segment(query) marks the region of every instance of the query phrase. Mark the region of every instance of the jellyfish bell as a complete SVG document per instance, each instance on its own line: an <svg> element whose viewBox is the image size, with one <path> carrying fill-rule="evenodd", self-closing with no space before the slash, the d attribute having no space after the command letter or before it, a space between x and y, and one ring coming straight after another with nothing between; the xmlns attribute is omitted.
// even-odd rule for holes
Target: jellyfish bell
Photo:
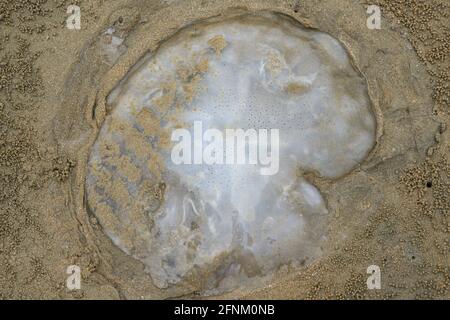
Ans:
<svg viewBox="0 0 450 320"><path fill-rule="evenodd" d="M304 178L298 171L311 171L326 178L333 179L348 173L365 158L374 145L376 125L363 77L354 69L345 50L337 40L322 32L306 29L285 16L269 13L243 15L186 27L164 43L153 53L145 57L109 95L108 102L114 108L105 120L90 153L86 183L88 205L115 245L144 264L155 285L160 288L187 283L202 293L219 293L242 286L256 285L285 265L296 267L306 265L322 256L321 246L327 235L327 206L318 188ZM272 174L261 174L261 169L267 168L269 152L263 160L234 163L205 161L203 147L198 158L191 154L191 163L173 161L172 153L178 142L170 138L179 128L190 134L192 144L207 142L231 129L245 132L275 130L279 133L279 145L268 139L257 140L257 148L264 141L266 150L277 151L278 169ZM245 156L249 158L253 139L244 139ZM205 131L198 136L195 126L199 121ZM228 139L224 139L222 152L226 155Z"/></svg>

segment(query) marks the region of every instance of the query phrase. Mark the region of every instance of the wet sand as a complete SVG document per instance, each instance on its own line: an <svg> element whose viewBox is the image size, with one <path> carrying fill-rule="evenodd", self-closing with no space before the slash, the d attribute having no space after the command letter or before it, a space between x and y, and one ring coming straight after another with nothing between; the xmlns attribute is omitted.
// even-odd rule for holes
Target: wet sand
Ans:
<svg viewBox="0 0 450 320"><path fill-rule="evenodd" d="M330 215L328 238L322 249L324 253L321 259L303 269L281 268L268 286L256 289L243 288L221 296L227 298L348 299L449 298L450 274L449 167L449 42L448 31L450 7L445 1L373 1L382 8L382 29L370 31L366 26L367 4L353 1L178 1L38 1L33 3L0 1L0 259L0 298L105 299L204 298L188 286L162 290L154 286L142 263L123 253L104 235L101 225L86 206L85 179L89 151L108 112L107 96L139 59L186 25L212 17L220 18L249 11L269 10L289 15L305 26L329 33L343 44L357 68L365 78L378 125L376 145L366 160L350 173L338 179L325 179L313 174L306 175L325 198ZM81 7L81 30L66 29L67 6L76 3ZM80 265L82 278L81 290L67 290L66 285L68 265ZM368 265L379 265L382 277L382 290L367 290ZM124 40L115 46L113 36ZM104 31L114 28L112 35Z"/></svg>

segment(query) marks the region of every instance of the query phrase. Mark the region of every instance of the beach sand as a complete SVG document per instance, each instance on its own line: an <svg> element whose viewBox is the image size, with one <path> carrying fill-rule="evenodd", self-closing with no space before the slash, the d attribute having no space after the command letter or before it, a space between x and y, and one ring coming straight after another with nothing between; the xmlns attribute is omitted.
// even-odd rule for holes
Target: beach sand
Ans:
<svg viewBox="0 0 450 320"><path fill-rule="evenodd" d="M124 0L56 1L51 0L17 1L0 0L0 299L161 299L165 298L338 299L450 299L450 234L449 97L450 52L449 43L450 5L448 1L424 0L400 1L374 0L373 4L381 6L381 30L367 29L367 3L363 1L337 0L319 1L128 1ZM85 180L90 149L109 110L107 96L140 58L185 26L213 17L217 19L243 13L261 11L278 12L289 16L307 27L328 33L342 43L356 68L365 78L377 124L376 144L366 159L348 174L337 179L325 179L313 173L304 176L321 191L329 212L328 231L321 258L302 268L280 268L266 286L255 288L242 288L217 296L203 296L188 286L177 286L161 289L154 285L143 264L117 248L103 232L98 220L86 205ZM66 287L67 269L71 264L81 267L81 290L70 290ZM381 271L381 290L368 290L366 282L369 265L378 265ZM66 25L68 5L80 6L81 30L70 30Z"/></svg>

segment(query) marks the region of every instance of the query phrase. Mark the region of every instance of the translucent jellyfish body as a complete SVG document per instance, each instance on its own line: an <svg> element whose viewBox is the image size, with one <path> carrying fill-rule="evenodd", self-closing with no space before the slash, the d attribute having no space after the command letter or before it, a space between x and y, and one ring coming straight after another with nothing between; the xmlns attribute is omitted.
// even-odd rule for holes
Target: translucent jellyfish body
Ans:
<svg viewBox="0 0 450 320"><path fill-rule="evenodd" d="M327 34L303 28L286 17L266 13L257 15L247 15L187 27L162 44L157 51L144 57L110 94L107 100L113 110L106 118L90 154L86 184L88 204L115 245L142 262L158 288L187 283L202 291L221 292L271 275L283 265L297 266L307 264L321 256L321 242L326 238L326 219L328 212L323 198L317 188L303 178L301 172L310 171L327 178L336 178L351 171L367 154L374 145L376 124L372 113L364 79L353 67L346 52L339 42ZM171 140L174 130L183 128L194 135L194 123L201 123L203 130L214 128L222 133L228 129L279 130L279 163L275 174L261 175L262 163L226 164L208 164L204 163L176 164L171 157L175 142ZM206 146L211 140L201 134L195 138Z"/></svg>

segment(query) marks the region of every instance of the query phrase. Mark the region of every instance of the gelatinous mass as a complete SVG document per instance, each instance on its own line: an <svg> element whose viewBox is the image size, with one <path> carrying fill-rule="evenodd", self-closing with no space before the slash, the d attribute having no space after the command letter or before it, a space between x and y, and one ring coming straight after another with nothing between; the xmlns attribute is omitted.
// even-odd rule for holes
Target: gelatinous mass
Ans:
<svg viewBox="0 0 450 320"><path fill-rule="evenodd" d="M86 183L88 206L98 219L104 231L120 249L142 262L156 285L161 288L186 283L203 291L218 292L268 277L283 265L297 266L307 264L321 256L321 245L327 235L327 207L319 190L302 176L303 172L311 172L330 179L345 175L364 159L374 144L376 126L364 79L353 67L346 51L337 40L324 33L304 28L289 18L277 14L266 13L240 16L188 26L163 43L157 50L143 57L110 94L107 101L113 110L106 117L90 155ZM193 129L194 121L201 121L204 128L279 129L279 171L273 175L260 175L258 164L230 165L175 165L171 159L171 133L177 128Z"/></svg>

